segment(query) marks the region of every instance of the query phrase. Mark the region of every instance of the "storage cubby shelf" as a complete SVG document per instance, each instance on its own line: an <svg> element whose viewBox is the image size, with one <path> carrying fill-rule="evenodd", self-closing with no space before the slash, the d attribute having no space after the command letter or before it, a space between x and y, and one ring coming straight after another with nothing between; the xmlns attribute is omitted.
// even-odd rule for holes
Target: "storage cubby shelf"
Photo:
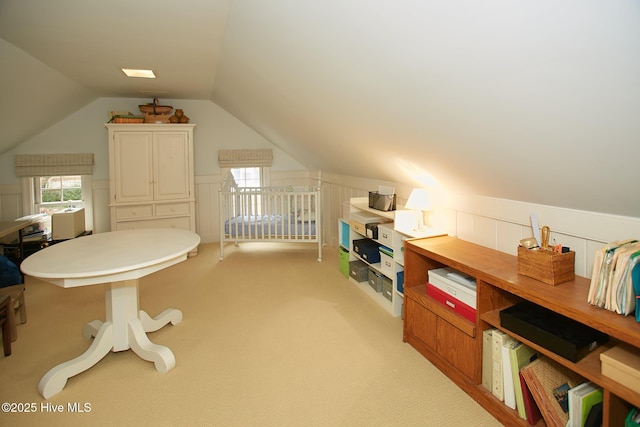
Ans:
<svg viewBox="0 0 640 427"><path fill-rule="evenodd" d="M371 288L367 282L358 282L350 276L348 280L362 290L393 316L400 316L402 312L403 300L403 293L397 291L398 287L397 273L404 269L401 251L403 241L409 236L405 233L401 233L393 229L393 222L388 221L395 219L395 211L382 211L374 209L368 207L368 197L351 198L349 204L350 214L360 214L365 213L380 218L380 223L387 227L386 238L372 239L382 245L393 249L393 265L389 268L386 264L383 269L382 262L369 263L353 251L353 240L363 238L370 238L365 234L363 225L356 226L352 225L348 228L349 260L360 260L368 264L372 269L388 278L392 282L391 300L387 299L384 295ZM347 231L343 227L352 219L339 219L340 234L340 242L344 247L344 235Z"/></svg>

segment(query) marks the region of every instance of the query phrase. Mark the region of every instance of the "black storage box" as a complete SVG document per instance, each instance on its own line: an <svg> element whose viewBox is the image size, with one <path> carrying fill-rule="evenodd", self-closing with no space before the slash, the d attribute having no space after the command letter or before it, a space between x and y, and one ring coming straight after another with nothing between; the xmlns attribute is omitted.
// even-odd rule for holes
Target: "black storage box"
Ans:
<svg viewBox="0 0 640 427"><path fill-rule="evenodd" d="M373 239L378 239L378 223L367 223L369 224L365 224L366 234L367 237Z"/></svg>
<svg viewBox="0 0 640 427"><path fill-rule="evenodd" d="M608 341L607 335L590 327L557 313L528 301L524 301L500 311L500 322L502 327L523 337L575 363L600 345Z"/></svg>
<svg viewBox="0 0 640 427"><path fill-rule="evenodd" d="M353 241L353 248L355 253L359 256L366 261L371 264L380 262L380 254L379 250L380 244L369 239L359 239Z"/></svg>
<svg viewBox="0 0 640 427"><path fill-rule="evenodd" d="M388 195L381 194L377 191L375 192L369 192L369 208L370 208L382 211L391 211L396 210L396 194Z"/></svg>

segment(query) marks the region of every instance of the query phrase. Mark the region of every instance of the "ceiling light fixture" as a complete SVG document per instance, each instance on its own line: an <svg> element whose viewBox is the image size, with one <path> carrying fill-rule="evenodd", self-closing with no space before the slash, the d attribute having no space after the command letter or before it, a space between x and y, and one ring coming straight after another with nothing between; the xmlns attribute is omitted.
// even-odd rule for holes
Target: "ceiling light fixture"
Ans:
<svg viewBox="0 0 640 427"><path fill-rule="evenodd" d="M153 70L141 69L130 69L122 68L122 72L129 77L146 78L156 78L156 76Z"/></svg>

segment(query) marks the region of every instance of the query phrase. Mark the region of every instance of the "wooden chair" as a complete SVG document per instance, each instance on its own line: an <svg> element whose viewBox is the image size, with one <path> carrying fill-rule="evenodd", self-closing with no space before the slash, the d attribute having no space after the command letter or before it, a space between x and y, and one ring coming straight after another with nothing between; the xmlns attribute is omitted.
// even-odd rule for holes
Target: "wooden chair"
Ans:
<svg viewBox="0 0 640 427"><path fill-rule="evenodd" d="M0 288L0 297L5 296L9 296L9 301L8 324L10 329L11 341L15 341L17 338L17 323L16 318L19 317L19 323L23 324L27 322L26 308L24 298L25 284L20 284L11 286Z"/></svg>
<svg viewBox="0 0 640 427"><path fill-rule="evenodd" d="M13 315L12 311L10 307L10 296L4 295L0 297L0 324L2 327L3 343L4 355L7 356L11 355L11 335L9 321L10 317Z"/></svg>

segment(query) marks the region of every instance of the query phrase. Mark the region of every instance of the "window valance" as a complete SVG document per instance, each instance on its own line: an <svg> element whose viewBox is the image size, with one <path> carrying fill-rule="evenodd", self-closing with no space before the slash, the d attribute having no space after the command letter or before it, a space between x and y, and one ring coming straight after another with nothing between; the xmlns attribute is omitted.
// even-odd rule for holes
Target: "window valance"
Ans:
<svg viewBox="0 0 640 427"><path fill-rule="evenodd" d="M230 149L228 150L218 150L218 161L220 167L236 168L237 167L271 167L273 160L272 149Z"/></svg>
<svg viewBox="0 0 640 427"><path fill-rule="evenodd" d="M50 176L65 175L91 175L94 163L94 153L75 153L71 154L16 154L14 159L16 174L19 177Z"/></svg>

